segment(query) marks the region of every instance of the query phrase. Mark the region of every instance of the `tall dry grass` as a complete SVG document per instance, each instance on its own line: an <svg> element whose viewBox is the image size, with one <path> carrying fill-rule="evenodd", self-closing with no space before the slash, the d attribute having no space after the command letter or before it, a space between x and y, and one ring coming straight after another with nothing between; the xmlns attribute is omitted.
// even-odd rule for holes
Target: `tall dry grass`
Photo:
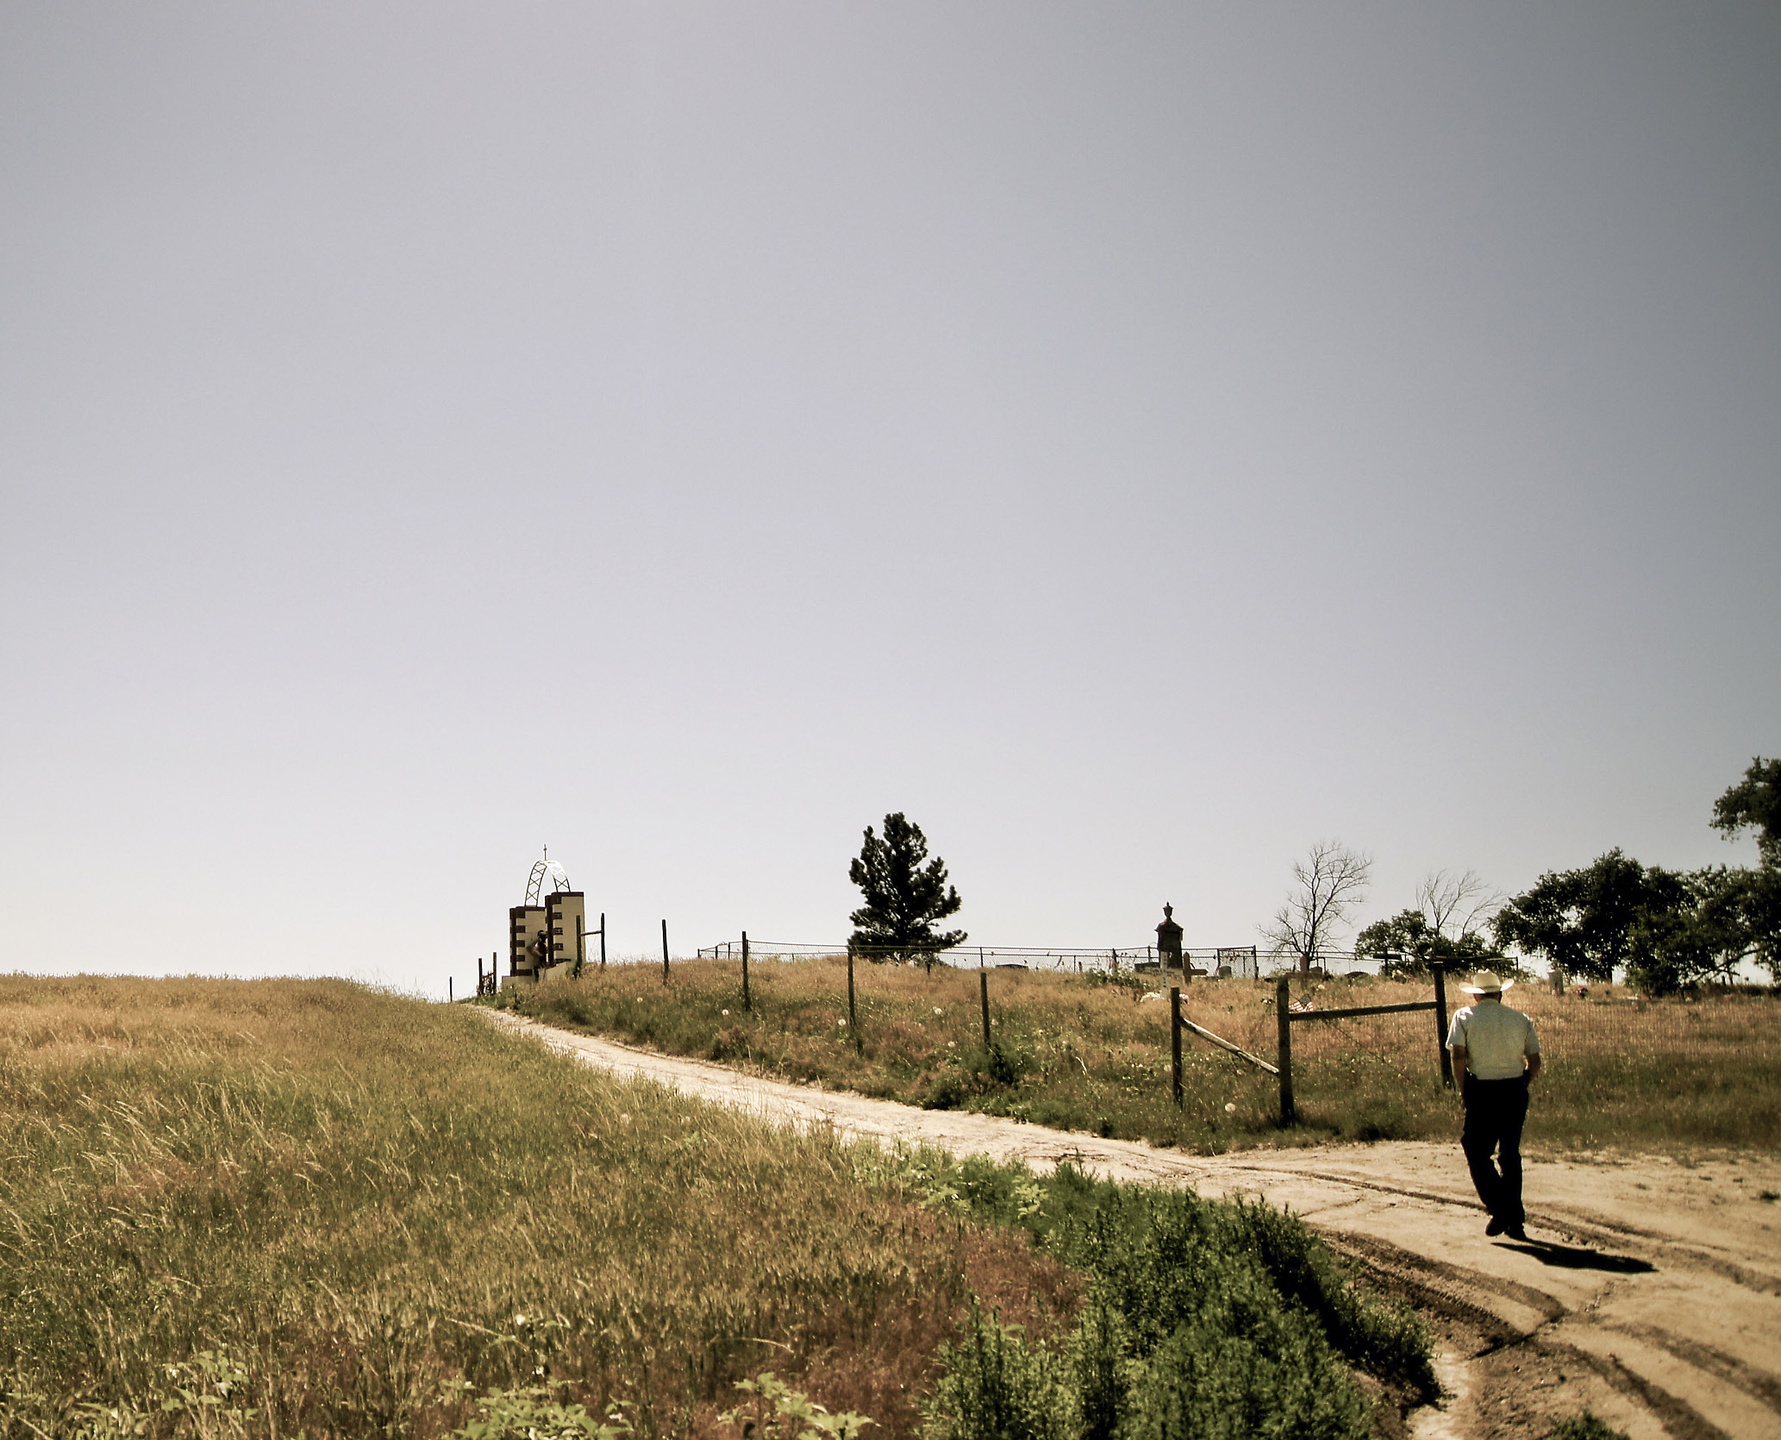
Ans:
<svg viewBox="0 0 1781 1440"><path fill-rule="evenodd" d="M1189 1036L1184 1047L1184 1104L1171 1103L1167 994L1156 979L1005 970L991 971L992 1043L982 1043L976 971L861 964L856 969L857 1029L847 1026L845 962L834 958L757 964L752 971L752 1011L742 1008L739 966L733 961L675 962L665 985L658 966L619 966L514 992L501 1000L551 1021L794 1079L932 1107L967 1108L1075 1130L1211 1151L1332 1139L1447 1138L1458 1129L1458 1100L1441 1085L1434 1016L1424 1013L1296 1024L1293 1037L1300 1126L1279 1129L1277 1081L1238 1058ZM1653 1002L1558 997L1530 986L1510 993L1537 1021L1547 1058L1529 1125L1529 1143L1560 1148L1612 1146L1670 1149L1781 1145L1781 1000L1765 995L1720 995ZM1266 1059L1275 1057L1277 1026L1272 982L1194 980L1184 991L1184 1013L1199 1025ZM1330 1009L1431 999L1428 984L1360 979L1294 982L1293 999Z"/></svg>
<svg viewBox="0 0 1781 1440"><path fill-rule="evenodd" d="M0 979L0 1436L436 1436L471 1433L490 1396L540 1386L599 1415L612 1399L644 1435L714 1434L733 1379L771 1368L834 1410L872 1414L889 1434L911 1434L932 1358L974 1294L1043 1333L1074 1306L1076 1278L1015 1235L940 1215L883 1178L882 1165L819 1136L793 1136L646 1084L618 1084L498 1031L465 1007L432 1006L340 982L60 979Z"/></svg>

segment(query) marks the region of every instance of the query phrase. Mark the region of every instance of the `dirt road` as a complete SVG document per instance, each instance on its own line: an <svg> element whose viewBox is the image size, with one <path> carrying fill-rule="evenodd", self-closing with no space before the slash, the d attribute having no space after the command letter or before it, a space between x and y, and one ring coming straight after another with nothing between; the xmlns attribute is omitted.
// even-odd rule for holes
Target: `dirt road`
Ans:
<svg viewBox="0 0 1781 1440"><path fill-rule="evenodd" d="M1781 1435L1781 1161L1743 1154L1693 1163L1659 1158L1599 1156L1530 1161L1526 1178L1530 1243L1488 1239L1457 1145L1400 1142L1198 1156L960 1112L926 1111L842 1092L821 1091L550 1028L501 1012L482 1012L592 1066L662 1082L688 1094L753 1111L774 1122L820 1126L882 1143L921 1143L1049 1168L1065 1158L1112 1179L1190 1186L1206 1196L1253 1195L1290 1208L1432 1320L1443 1338L1441 1372L1449 1399L1412 1417L1414 1433L1429 1440L1539 1440L1554 1420L1587 1408L1637 1440L1777 1440Z"/></svg>

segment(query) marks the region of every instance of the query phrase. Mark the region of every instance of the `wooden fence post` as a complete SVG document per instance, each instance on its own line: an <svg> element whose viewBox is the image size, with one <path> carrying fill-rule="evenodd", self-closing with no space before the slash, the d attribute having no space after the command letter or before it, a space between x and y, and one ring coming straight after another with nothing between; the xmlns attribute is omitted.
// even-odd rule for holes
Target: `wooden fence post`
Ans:
<svg viewBox="0 0 1781 1440"><path fill-rule="evenodd" d="M600 968L603 973L606 968L607 959L606 954L606 917L603 911L600 916Z"/></svg>
<svg viewBox="0 0 1781 1440"><path fill-rule="evenodd" d="M664 984L669 984L669 957L667 923L664 917L661 924L663 968Z"/></svg>
<svg viewBox="0 0 1781 1440"><path fill-rule="evenodd" d="M1445 980L1445 964L1435 961L1431 966L1434 984L1436 1007L1437 1044L1440 1068L1444 1086L1451 1090L1455 1084L1451 1054L1446 1047L1448 1020Z"/></svg>
<svg viewBox="0 0 1781 1440"><path fill-rule="evenodd" d="M980 969L980 996L982 1037L984 1047L987 1051L991 1044L991 1033L987 975L987 971Z"/></svg>
<svg viewBox="0 0 1781 1440"><path fill-rule="evenodd" d="M743 1007L746 1013L751 1010L751 1001L749 977L749 944L747 935L745 930L741 936L741 963Z"/></svg>
<svg viewBox="0 0 1781 1440"><path fill-rule="evenodd" d="M1171 1029L1172 1099L1178 1109L1183 1103L1182 1054L1182 1022L1179 987L1170 987Z"/></svg>
<svg viewBox="0 0 1781 1440"><path fill-rule="evenodd" d="M857 1048L859 1043L855 993L855 960L854 949L850 944L847 954L847 988L848 1024Z"/></svg>
<svg viewBox="0 0 1781 1440"><path fill-rule="evenodd" d="M1291 1022L1289 977L1283 976L1277 981L1276 994L1280 1124L1283 1128L1296 1124L1296 1110L1294 1101L1291 1068Z"/></svg>

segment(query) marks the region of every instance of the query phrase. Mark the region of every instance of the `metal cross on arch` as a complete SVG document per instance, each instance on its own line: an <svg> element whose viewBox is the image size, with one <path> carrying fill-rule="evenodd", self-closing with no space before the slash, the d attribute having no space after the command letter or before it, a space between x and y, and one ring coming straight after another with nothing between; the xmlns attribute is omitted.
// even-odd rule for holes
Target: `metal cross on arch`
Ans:
<svg viewBox="0 0 1781 1440"><path fill-rule="evenodd" d="M527 883L526 906L536 906L541 903L544 881L548 876L552 882L552 893L566 892L572 889L565 869L557 862L550 861L548 857L548 847L544 847L544 859L534 863Z"/></svg>

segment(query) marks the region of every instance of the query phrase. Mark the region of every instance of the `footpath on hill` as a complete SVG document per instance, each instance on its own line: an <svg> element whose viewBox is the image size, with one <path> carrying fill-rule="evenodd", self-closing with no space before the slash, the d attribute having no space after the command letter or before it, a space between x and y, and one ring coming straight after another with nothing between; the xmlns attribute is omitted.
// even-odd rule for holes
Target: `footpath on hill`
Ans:
<svg viewBox="0 0 1781 1440"><path fill-rule="evenodd" d="M1770 1440L1781 1435L1781 1159L1743 1152L1702 1160L1613 1155L1529 1160L1526 1177L1529 1242L1489 1239L1457 1143L1393 1142L1196 1155L958 1111L928 1111L845 1092L819 1090L547 1026L503 1011L480 1012L583 1063L749 1111L775 1123L829 1127L843 1137L985 1155L1045 1170L1066 1161L1111 1180L1188 1186L1210 1197L1252 1196L1295 1211L1383 1286L1423 1311L1442 1335L1445 1403L1414 1415L1414 1434L1433 1440L1541 1440L1554 1418L1589 1409L1636 1440Z"/></svg>

